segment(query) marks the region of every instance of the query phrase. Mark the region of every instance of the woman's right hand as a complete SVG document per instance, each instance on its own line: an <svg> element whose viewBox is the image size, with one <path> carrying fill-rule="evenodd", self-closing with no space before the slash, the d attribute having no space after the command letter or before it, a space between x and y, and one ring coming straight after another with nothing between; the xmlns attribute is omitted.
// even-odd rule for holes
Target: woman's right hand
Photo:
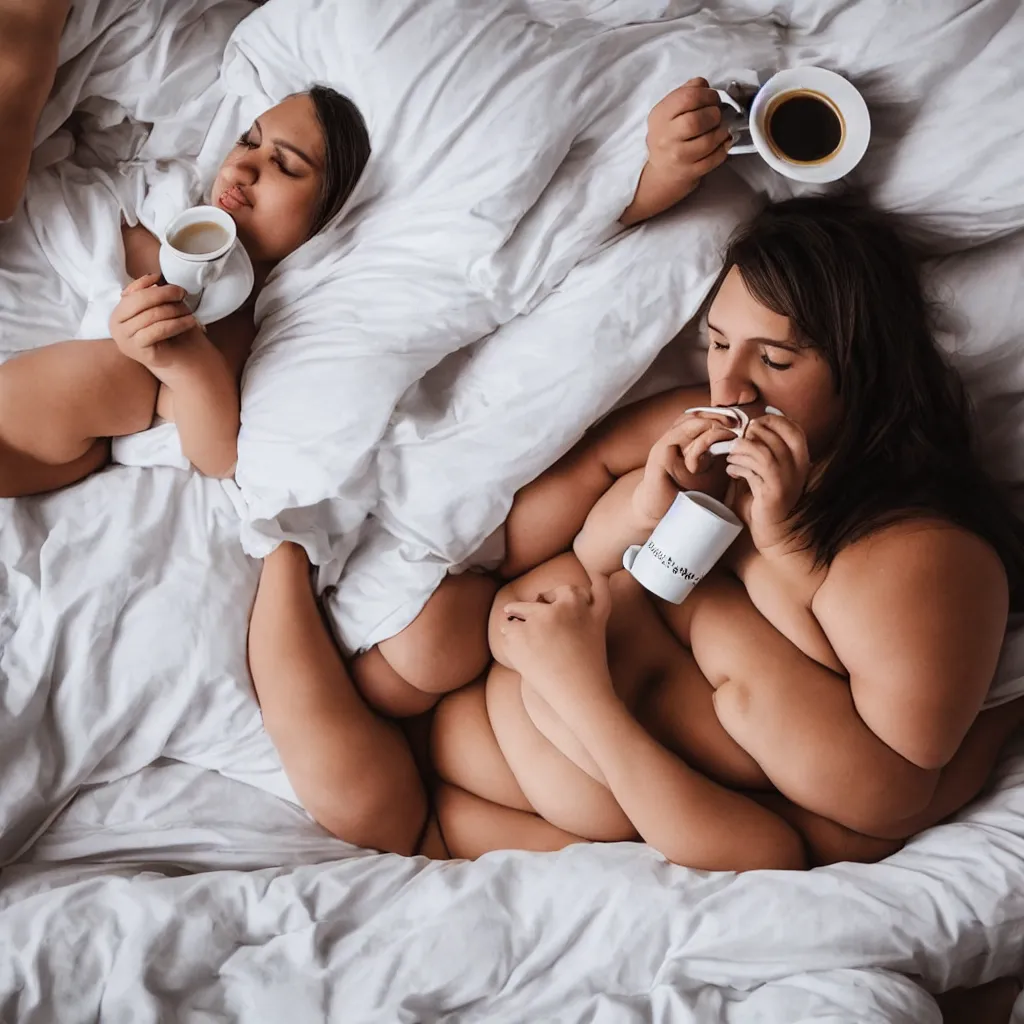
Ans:
<svg viewBox="0 0 1024 1024"><path fill-rule="evenodd" d="M173 348L165 343L197 327L199 323L183 301L187 292L177 285L159 284L160 274L148 274L133 281L123 290L121 299L111 316L109 324L112 338L122 353L152 370L165 367L173 361Z"/></svg>
<svg viewBox="0 0 1024 1024"><path fill-rule="evenodd" d="M655 525L666 513L678 494L697 485L699 477L708 472L711 467L711 456L707 453L713 443L735 439L735 433L724 425L727 419L706 413L684 413L651 448L642 478L633 495L633 510L646 524Z"/></svg>

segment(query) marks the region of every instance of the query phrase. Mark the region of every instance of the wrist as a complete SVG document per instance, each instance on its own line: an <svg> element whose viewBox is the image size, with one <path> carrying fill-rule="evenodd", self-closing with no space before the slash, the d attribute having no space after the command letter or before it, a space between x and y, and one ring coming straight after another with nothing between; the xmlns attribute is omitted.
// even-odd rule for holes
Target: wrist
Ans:
<svg viewBox="0 0 1024 1024"><path fill-rule="evenodd" d="M645 494L642 480L634 492L630 505L631 528L637 533L643 533L645 537L650 535L670 508L674 497L666 504L663 500L654 502Z"/></svg>
<svg viewBox="0 0 1024 1024"><path fill-rule="evenodd" d="M217 368L217 362L224 363L220 353L200 328L193 328L167 343L166 356L161 365L153 368L154 375L173 390L188 385L199 376L207 376L212 369Z"/></svg>

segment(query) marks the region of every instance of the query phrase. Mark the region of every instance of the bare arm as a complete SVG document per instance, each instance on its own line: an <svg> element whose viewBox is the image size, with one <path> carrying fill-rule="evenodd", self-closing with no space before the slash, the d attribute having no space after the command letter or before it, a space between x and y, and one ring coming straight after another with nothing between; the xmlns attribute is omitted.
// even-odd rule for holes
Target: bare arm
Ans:
<svg viewBox="0 0 1024 1024"><path fill-rule="evenodd" d="M695 78L669 93L652 110L649 116L647 138L648 160L643 169L632 201L619 219L627 227L652 217L672 207L696 189L703 177L724 162L732 143L730 133L722 124L718 95L703 78Z"/></svg>
<svg viewBox="0 0 1024 1024"><path fill-rule="evenodd" d="M513 666L565 722L596 763L610 790L643 839L676 863L708 870L746 870L758 868L801 868L804 864L802 845L794 831L777 816L746 797L714 783L657 743L629 713L614 692L605 650L605 634L610 598L607 581L598 576L592 578L593 588L559 587L542 602L512 602L504 608L509 618L502 630Z"/></svg>
<svg viewBox="0 0 1024 1024"><path fill-rule="evenodd" d="M51 89L56 72L60 39L71 0L0 0L0 137L3 141L4 155L0 163L0 220L12 216L20 200L28 174L37 123Z"/></svg>
<svg viewBox="0 0 1024 1024"><path fill-rule="evenodd" d="M964 531L917 522L892 526L848 547L837 557L815 599L813 611L849 675L848 681L806 657L761 616L738 583L719 575L692 608L689 629L694 655L716 689L715 708L726 731L757 760L774 784L795 803L867 835L901 835L901 823L918 815L932 800L942 766L950 762L975 718L993 676L1005 627L1007 599L1005 577L993 551Z"/></svg>
<svg viewBox="0 0 1024 1024"><path fill-rule="evenodd" d="M170 393L163 405L172 408L183 454L202 474L213 477L232 476L237 459L237 441L240 423L239 394L235 376L225 357L200 330L195 329L169 343L175 347L174 359L165 367L153 368L153 372Z"/></svg>
<svg viewBox="0 0 1024 1024"><path fill-rule="evenodd" d="M645 465L652 446L686 408L708 402L706 389L683 388L661 394L614 412L549 470L517 493L506 524L506 558L500 570L506 578L515 577L570 547L597 501L620 476Z"/></svg>

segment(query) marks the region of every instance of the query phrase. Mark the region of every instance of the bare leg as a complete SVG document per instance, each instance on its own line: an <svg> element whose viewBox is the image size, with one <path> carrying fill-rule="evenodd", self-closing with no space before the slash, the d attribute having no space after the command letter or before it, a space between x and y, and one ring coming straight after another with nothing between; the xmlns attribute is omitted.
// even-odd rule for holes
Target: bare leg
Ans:
<svg viewBox="0 0 1024 1024"><path fill-rule="evenodd" d="M487 621L497 585L490 577L476 573L465 573L445 578L417 617L408 627L355 659L352 666L353 679L367 702L377 710L394 718L418 715L432 707L442 695L467 685L483 672L491 658L487 640Z"/></svg>
<svg viewBox="0 0 1024 1024"><path fill-rule="evenodd" d="M16 356L0 366L0 496L10 497L39 492L73 483L104 464L107 446L96 441L146 430L152 422L159 383L145 367L123 355L111 339L62 342Z"/></svg>
<svg viewBox="0 0 1024 1024"><path fill-rule="evenodd" d="M316 820L335 835L356 845L405 854L415 851L426 821L426 795L408 744L398 727L377 717L361 700L322 619L310 585L308 561L302 548L285 542L265 560L250 625L249 661L266 728L278 751L295 792Z"/></svg>
<svg viewBox="0 0 1024 1024"><path fill-rule="evenodd" d="M445 844L452 857L474 859L491 851L512 849L546 852L559 850L569 845L586 841L551 824L535 814L503 806L473 795L453 785L442 783L435 794L438 819Z"/></svg>

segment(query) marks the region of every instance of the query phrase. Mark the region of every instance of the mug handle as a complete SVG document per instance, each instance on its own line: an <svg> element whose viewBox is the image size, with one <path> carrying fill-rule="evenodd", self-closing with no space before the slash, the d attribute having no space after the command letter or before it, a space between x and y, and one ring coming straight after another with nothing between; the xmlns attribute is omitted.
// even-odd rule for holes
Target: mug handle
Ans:
<svg viewBox="0 0 1024 1024"><path fill-rule="evenodd" d="M628 547L624 553L622 561L623 568L630 572L638 554L643 545L635 545Z"/></svg>
<svg viewBox="0 0 1024 1024"><path fill-rule="evenodd" d="M747 112L737 100L724 89L715 89L722 103L730 107L740 115L739 122L739 128L749 130L749 122ZM752 143L734 144L729 151L729 156L757 153L757 146Z"/></svg>

